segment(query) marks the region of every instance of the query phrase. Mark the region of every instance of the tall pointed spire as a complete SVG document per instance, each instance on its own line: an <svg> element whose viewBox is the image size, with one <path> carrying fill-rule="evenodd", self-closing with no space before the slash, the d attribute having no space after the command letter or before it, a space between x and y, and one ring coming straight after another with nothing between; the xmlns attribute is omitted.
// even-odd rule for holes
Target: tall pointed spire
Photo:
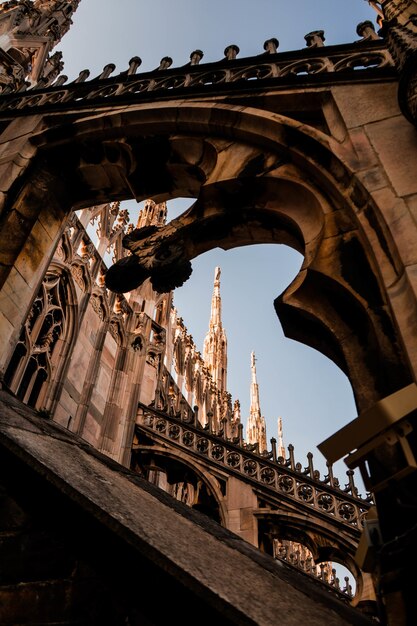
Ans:
<svg viewBox="0 0 417 626"><path fill-rule="evenodd" d="M266 427L265 418L261 415L259 395L259 390L256 373L256 362L255 353L251 352L251 369L250 408L250 413L247 424L246 433L246 438L248 443L253 444L258 443L260 452L267 450L266 431Z"/></svg>
<svg viewBox="0 0 417 626"><path fill-rule="evenodd" d="M259 389L257 381L256 370L256 359L254 351L252 351L251 356L251 382L250 397L251 399L250 412L255 415L260 414Z"/></svg>
<svg viewBox="0 0 417 626"><path fill-rule="evenodd" d="M203 358L217 388L221 392L226 391L227 369L227 340L225 331L222 325L221 312L220 278L221 272L220 267L216 267L214 277L214 286L211 305L211 313L208 331L204 341Z"/></svg>
<svg viewBox="0 0 417 626"><path fill-rule="evenodd" d="M283 428L282 417L279 417L278 420L278 457L282 457L285 459L286 456L286 452L284 444L283 435Z"/></svg>

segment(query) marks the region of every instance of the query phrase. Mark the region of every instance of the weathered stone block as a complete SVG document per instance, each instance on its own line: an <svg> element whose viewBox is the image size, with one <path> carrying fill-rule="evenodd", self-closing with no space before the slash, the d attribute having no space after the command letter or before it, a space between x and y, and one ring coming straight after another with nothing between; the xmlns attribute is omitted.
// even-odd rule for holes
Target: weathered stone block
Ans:
<svg viewBox="0 0 417 626"><path fill-rule="evenodd" d="M357 127L372 122L399 115L399 110L397 100L397 83L391 80L384 83L377 84L373 83L349 85L343 85L332 87L332 94L338 106L344 121L348 129Z"/></svg>
<svg viewBox="0 0 417 626"><path fill-rule="evenodd" d="M19 155L9 155L4 158L3 162L0 162L0 191L7 192L16 180L24 171L28 167L30 160Z"/></svg>
<svg viewBox="0 0 417 626"><path fill-rule="evenodd" d="M417 247L414 245L417 237L417 226L409 211L407 204L400 198L396 197L391 188L385 187L384 189L376 190L371 194L379 207L389 227L401 258L404 264L407 265L417 262Z"/></svg>
<svg viewBox="0 0 417 626"><path fill-rule="evenodd" d="M379 158L394 189L399 196L405 196L417 193L417 176L410 176L410 164L417 162L417 147L415 134L415 130L405 118L399 116L366 125L366 132Z"/></svg>
<svg viewBox="0 0 417 626"><path fill-rule="evenodd" d="M29 220L24 218L21 214L12 209L5 219L0 230L0 264L12 266L26 238L29 234L33 223Z"/></svg>
<svg viewBox="0 0 417 626"><path fill-rule="evenodd" d="M31 137L35 131L38 131L45 123L42 115L36 115L32 116L26 116L20 117L9 122L9 124L3 130L0 135L0 144L11 141L17 138L24 136Z"/></svg>
<svg viewBox="0 0 417 626"><path fill-rule="evenodd" d="M28 237L24 248L18 257L15 264L16 268L28 284L34 289L39 283L48 264L48 260L52 255L54 245L54 241L39 221L36 221Z"/></svg>
<svg viewBox="0 0 417 626"><path fill-rule="evenodd" d="M9 353L10 344L9 342L14 330L15 330L13 325L0 310L0 345L2 348L0 354L0 367L4 366L5 360Z"/></svg>

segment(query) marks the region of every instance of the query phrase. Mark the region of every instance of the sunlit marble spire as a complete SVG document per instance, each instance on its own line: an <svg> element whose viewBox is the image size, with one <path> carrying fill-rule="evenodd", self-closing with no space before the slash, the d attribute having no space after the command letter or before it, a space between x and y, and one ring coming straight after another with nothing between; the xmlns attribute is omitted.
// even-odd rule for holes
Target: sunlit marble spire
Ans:
<svg viewBox="0 0 417 626"><path fill-rule="evenodd" d="M261 414L259 396L259 390L256 373L256 362L255 353L251 352L251 379L250 398L251 402L250 407L250 413L247 424L246 433L246 437L247 443L252 444L258 443L260 452L267 450L266 431L266 426L265 419Z"/></svg>
<svg viewBox="0 0 417 626"><path fill-rule="evenodd" d="M211 305L211 313L208 331L204 341L203 358L217 388L221 392L226 391L227 371L227 340L225 331L222 325L221 312L220 278L221 272L220 267L216 267L214 277L214 286Z"/></svg>

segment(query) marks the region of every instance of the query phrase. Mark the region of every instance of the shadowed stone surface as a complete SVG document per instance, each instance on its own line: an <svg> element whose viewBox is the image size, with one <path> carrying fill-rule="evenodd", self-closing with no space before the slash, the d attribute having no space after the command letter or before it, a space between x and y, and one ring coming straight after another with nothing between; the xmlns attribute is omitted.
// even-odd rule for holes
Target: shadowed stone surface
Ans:
<svg viewBox="0 0 417 626"><path fill-rule="evenodd" d="M275 624L279 614L281 623L298 625L305 620L310 624L342 625L347 624L369 624L368 620L316 587L313 583L269 558L204 516L184 506L122 467L98 453L86 443L57 426L40 418L13 398L2 392L0 439L3 459L20 466L19 478L14 471L5 481L9 492L23 479L29 488L32 476L37 484L36 501L43 503L42 492L55 493L57 498L53 501L54 515L59 517L59 502L63 503L63 511L71 509L75 536L78 517L83 519L86 536L82 545L90 542L89 551L104 531L111 539L102 548L108 565L113 562L114 540L118 548L119 570L115 575L122 580L130 569L123 570L123 550L127 550L140 568L150 564L149 571L144 574L152 579L162 595L168 590L163 584L173 584L181 588L181 601L169 608L170 614L182 619L182 623L193 623L186 607L199 607L202 624L216 616L224 624ZM68 541L57 530L56 535L58 543L70 551ZM145 611L149 598L139 593L141 609ZM52 603L58 587L56 578L54 592L48 594ZM1 624L11 624L3 614L0 608ZM4 599L7 587L0 587L0 594ZM93 528L99 529L94 536L88 533ZM65 535L65 521L61 529ZM59 593L66 595L60 586Z"/></svg>

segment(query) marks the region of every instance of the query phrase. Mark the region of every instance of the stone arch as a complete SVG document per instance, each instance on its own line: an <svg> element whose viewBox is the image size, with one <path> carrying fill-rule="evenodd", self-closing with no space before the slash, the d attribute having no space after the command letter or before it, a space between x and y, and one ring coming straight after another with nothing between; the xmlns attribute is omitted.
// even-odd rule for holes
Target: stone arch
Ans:
<svg viewBox="0 0 417 626"><path fill-rule="evenodd" d="M156 289L163 291L180 284L190 275L190 259L215 246L228 247L272 240L290 245L304 252L305 261L298 277L275 302L286 335L309 343L329 356L348 374L360 410L412 380L411 367L387 290L387 285L404 274L400 258L380 211L354 172L359 165L356 157L332 137L284 116L258 109L222 104L167 102L99 113L77 122L44 130L31 139L37 149L41 180L57 178L53 163L64 165L72 189L71 202L76 207L134 196L138 199L153 196L158 202L176 196L198 198L192 208L160 230L153 227L131 235L128 245L138 257L127 257L107 273L107 285L117 291L128 290L150 276ZM309 234L307 226L311 217L314 228Z"/></svg>
<svg viewBox="0 0 417 626"><path fill-rule="evenodd" d="M110 309L108 301L106 297L105 290L99 287L94 285L92 289L90 297L89 302L93 309L100 318L101 322L105 322L109 319L110 315Z"/></svg>
<svg viewBox="0 0 417 626"><path fill-rule="evenodd" d="M143 473L143 468L147 463L166 471L169 476L170 464L175 463L174 471L178 471L178 467L181 467L183 474L194 474L198 481L204 484L208 492L214 498L218 511L219 519L217 521L226 528L227 513L224 502L224 498L219 481L210 473L196 461L180 451L176 451L162 446L154 445L148 447L142 446L140 456L141 467L135 465L136 461L135 456L132 457L132 468L140 473Z"/></svg>
<svg viewBox="0 0 417 626"><path fill-rule="evenodd" d="M71 264L71 272L75 281L83 292L90 293L92 289L92 282L90 274L84 262L79 260L74 260Z"/></svg>
<svg viewBox="0 0 417 626"><path fill-rule="evenodd" d="M8 362L4 378L5 385L25 402L35 408L50 412L57 399L65 370L65 363L76 335L75 330L78 325L78 301L71 274L65 266L55 260L50 265L36 294L22 329L19 340Z"/></svg>
<svg viewBox="0 0 417 626"><path fill-rule="evenodd" d="M357 547L357 537L345 532L337 532L336 528L325 520L320 520L309 514L302 515L294 510L290 511L270 511L264 512L260 509L256 514L258 521L259 543L266 552L273 553L272 543L275 538L286 541L295 542L307 548L311 553L315 564L332 561L342 565L352 573L356 583L356 590L351 604L355 605L360 602L365 591L364 573L359 568L354 558Z"/></svg>

